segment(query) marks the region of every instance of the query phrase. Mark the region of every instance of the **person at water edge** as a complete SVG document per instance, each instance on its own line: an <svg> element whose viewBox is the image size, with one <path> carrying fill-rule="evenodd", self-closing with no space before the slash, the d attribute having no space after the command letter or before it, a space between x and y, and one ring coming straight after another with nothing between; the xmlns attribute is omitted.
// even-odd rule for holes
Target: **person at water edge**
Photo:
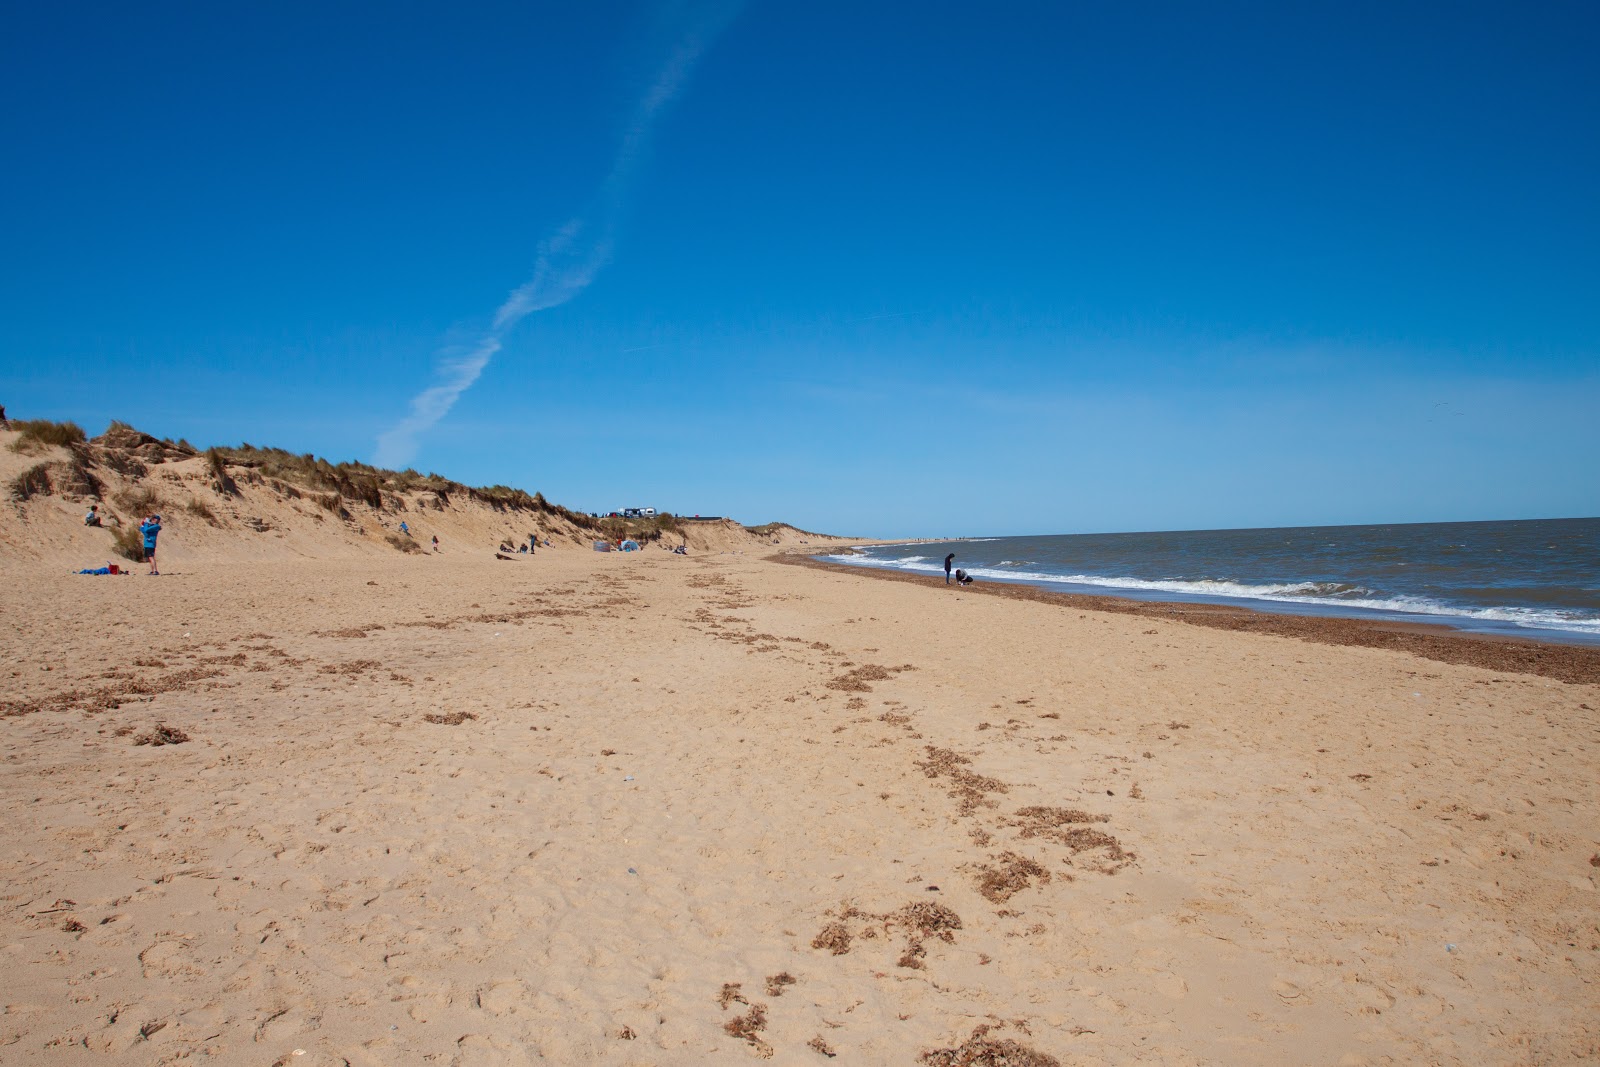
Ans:
<svg viewBox="0 0 1600 1067"><path fill-rule="evenodd" d="M953 561L956 555L952 552L945 557L944 562L944 568L946 576L946 585L950 584Z"/></svg>
<svg viewBox="0 0 1600 1067"><path fill-rule="evenodd" d="M162 528L160 515L152 515L145 519L139 528L143 541L144 554L150 566L149 575L159 575L156 553L157 549L157 540Z"/></svg>
<svg viewBox="0 0 1600 1067"><path fill-rule="evenodd" d="M102 527L102 522L98 510L98 504L89 506L91 507L84 517L84 525L91 527Z"/></svg>
<svg viewBox="0 0 1600 1067"><path fill-rule="evenodd" d="M973 577L961 569L957 569L955 572L956 583L960 586L965 586L970 585L973 581Z"/></svg>

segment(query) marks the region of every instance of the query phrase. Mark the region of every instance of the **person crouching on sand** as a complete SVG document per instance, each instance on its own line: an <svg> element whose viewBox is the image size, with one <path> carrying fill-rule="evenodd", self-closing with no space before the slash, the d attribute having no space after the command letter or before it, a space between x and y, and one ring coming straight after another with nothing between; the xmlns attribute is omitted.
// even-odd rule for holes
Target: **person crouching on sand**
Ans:
<svg viewBox="0 0 1600 1067"><path fill-rule="evenodd" d="M157 540L162 529L160 515L152 515L143 522L139 529L143 539L144 554L150 566L149 575L159 575L156 556L157 550Z"/></svg>
<svg viewBox="0 0 1600 1067"><path fill-rule="evenodd" d="M101 517L98 511L98 505L96 504L91 506L88 512L84 517L84 525L91 527L102 527L102 522Z"/></svg>

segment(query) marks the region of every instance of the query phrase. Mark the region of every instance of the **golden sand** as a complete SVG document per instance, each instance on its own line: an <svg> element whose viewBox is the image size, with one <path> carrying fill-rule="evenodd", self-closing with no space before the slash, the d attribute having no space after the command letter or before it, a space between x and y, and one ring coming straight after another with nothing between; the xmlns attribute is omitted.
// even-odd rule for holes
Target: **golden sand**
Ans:
<svg viewBox="0 0 1600 1067"><path fill-rule="evenodd" d="M784 565L736 553L597 555L573 548L507 564L484 552L330 560L193 558L158 578L88 578L14 559L4 565L4 824L0 1060L9 1063L467 1064L740 1062L909 1064L1318 1063L1564 1063L1597 1055L1600 1017L1600 687L1363 647L1336 646Z"/></svg>

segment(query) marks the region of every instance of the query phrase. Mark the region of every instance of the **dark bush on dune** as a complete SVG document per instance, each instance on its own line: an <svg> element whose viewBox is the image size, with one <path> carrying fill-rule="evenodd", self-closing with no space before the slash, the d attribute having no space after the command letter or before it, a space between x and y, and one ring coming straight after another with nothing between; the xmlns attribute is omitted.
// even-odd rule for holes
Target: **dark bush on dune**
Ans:
<svg viewBox="0 0 1600 1067"><path fill-rule="evenodd" d="M228 473L223 455L217 448L210 448L205 453L208 467L218 491L225 495L237 495L239 491L237 484Z"/></svg>
<svg viewBox="0 0 1600 1067"><path fill-rule="evenodd" d="M385 540L396 549L409 554L422 553L423 549L410 537L392 533L385 535Z"/></svg>
<svg viewBox="0 0 1600 1067"><path fill-rule="evenodd" d="M204 520L212 526L220 526L220 523L212 509L200 499L192 497L186 505L186 511Z"/></svg>
<svg viewBox="0 0 1600 1067"><path fill-rule="evenodd" d="M54 422L47 420L12 420L10 426L19 432L19 436L11 445L12 450L21 453L41 450L47 447L66 447L83 444L87 439L84 431L74 422Z"/></svg>
<svg viewBox="0 0 1600 1067"><path fill-rule="evenodd" d="M163 505L162 499L156 491L146 486L136 486L116 494L113 499L116 504L125 512L138 518L161 512Z"/></svg>
<svg viewBox="0 0 1600 1067"><path fill-rule="evenodd" d="M423 474L413 469L397 471L374 467L357 461L333 463L308 453L296 455L282 449L264 448L245 443L237 447L221 447L209 450L231 466L247 468L282 486L295 485L314 492L334 494L335 503L319 497L318 503L331 512L338 511L338 500L364 504L376 510L405 510L399 493L433 492L444 506L449 506L453 494L463 496L503 512L536 512L557 517L581 529L595 529L598 521L589 515L550 502L541 494L502 485L474 488L433 473Z"/></svg>
<svg viewBox="0 0 1600 1067"><path fill-rule="evenodd" d="M135 525L131 524L113 529L113 551L120 556L134 562L142 562L144 558L142 536Z"/></svg>
<svg viewBox="0 0 1600 1067"><path fill-rule="evenodd" d="M40 463L24 471L11 481L10 488L13 498L19 501L25 501L36 495L47 495L53 490L49 474L49 463Z"/></svg>

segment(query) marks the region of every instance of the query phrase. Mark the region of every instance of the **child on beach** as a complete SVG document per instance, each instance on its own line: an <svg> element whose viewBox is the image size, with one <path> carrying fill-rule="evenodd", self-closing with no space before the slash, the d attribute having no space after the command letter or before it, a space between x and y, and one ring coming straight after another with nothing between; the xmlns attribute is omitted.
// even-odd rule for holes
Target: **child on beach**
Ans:
<svg viewBox="0 0 1600 1067"><path fill-rule="evenodd" d="M159 575L156 558L157 540L162 529L160 515L152 515L144 520L139 529L143 539L144 554L150 566L149 575Z"/></svg>
<svg viewBox="0 0 1600 1067"><path fill-rule="evenodd" d="M952 565L955 554L952 552L945 557L944 562L944 568L946 576L946 584L950 585Z"/></svg>

